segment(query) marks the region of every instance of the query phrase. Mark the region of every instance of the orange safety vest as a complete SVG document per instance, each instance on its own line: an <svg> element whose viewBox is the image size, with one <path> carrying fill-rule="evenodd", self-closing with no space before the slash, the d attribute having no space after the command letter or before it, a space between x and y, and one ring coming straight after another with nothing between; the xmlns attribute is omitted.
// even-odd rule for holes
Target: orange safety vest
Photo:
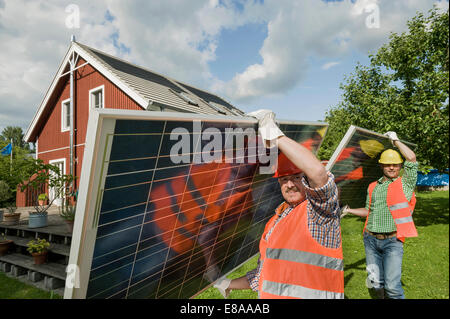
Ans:
<svg viewBox="0 0 450 319"><path fill-rule="evenodd" d="M229 216L239 213L247 208L251 202L251 180L245 178L232 181L232 168L230 164L207 163L207 164L191 165L190 176L179 176L169 180L164 184L152 189L150 196L155 224L159 229L159 234L164 242L177 253L180 254L192 249L199 234L205 225L222 219L224 215Z"/></svg>
<svg viewBox="0 0 450 319"><path fill-rule="evenodd" d="M411 200L408 201L403 191L402 184L402 177L398 178L388 186L387 196L386 200L388 208L394 220L396 226L398 239L403 242L406 237L417 237L418 235L416 228L413 221L412 216L415 207L416 201L415 193L413 193ZM366 219L363 231L364 234L369 217L373 191L378 182L376 181L370 184L368 188L369 198L369 212Z"/></svg>
<svg viewBox="0 0 450 319"><path fill-rule="evenodd" d="M337 248L327 248L321 245L312 237L308 228L307 215L307 200L305 200L278 223L275 230L270 236L268 240L265 239L267 233L272 227L278 215L282 213L287 206L286 202L277 207L276 214L267 223L260 242L260 260L262 267L259 282L259 297L265 299L271 298L284 299L342 299L344 295L344 278L342 244Z"/></svg>

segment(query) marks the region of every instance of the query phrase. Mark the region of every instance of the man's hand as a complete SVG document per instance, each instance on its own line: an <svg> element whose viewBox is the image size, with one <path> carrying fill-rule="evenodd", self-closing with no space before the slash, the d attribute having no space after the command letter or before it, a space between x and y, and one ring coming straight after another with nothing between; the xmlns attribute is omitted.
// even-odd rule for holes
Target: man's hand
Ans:
<svg viewBox="0 0 450 319"><path fill-rule="evenodd" d="M340 218L342 218L348 214L349 213L348 208L349 210L349 206L347 205L346 205L342 208L341 209L340 214L341 212Z"/></svg>
<svg viewBox="0 0 450 319"><path fill-rule="evenodd" d="M392 145L395 146L394 142L397 141L399 141L399 139L396 133L397 132L389 131L385 133L384 136L387 136L390 140Z"/></svg>
<svg viewBox="0 0 450 319"><path fill-rule="evenodd" d="M267 142L269 142L269 147L273 147L275 145L274 141L279 137L284 136L284 133L279 129L274 120L275 116L274 112L269 110L261 109L263 110L258 110L247 114L247 116L255 117L258 121L259 126L258 131L267 147Z"/></svg>
<svg viewBox="0 0 450 319"><path fill-rule="evenodd" d="M217 288L224 298L226 299L229 295L231 291L229 288L231 281L231 280L225 277L225 278L218 279L218 280L214 285L213 287Z"/></svg>

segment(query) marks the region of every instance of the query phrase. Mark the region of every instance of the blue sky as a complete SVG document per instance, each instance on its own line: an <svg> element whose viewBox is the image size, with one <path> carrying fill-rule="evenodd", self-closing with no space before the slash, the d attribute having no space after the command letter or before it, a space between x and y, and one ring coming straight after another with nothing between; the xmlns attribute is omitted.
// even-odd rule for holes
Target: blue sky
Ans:
<svg viewBox="0 0 450 319"><path fill-rule="evenodd" d="M44 96L70 44L70 38L73 33L77 41L176 79L219 95L246 112L264 108L274 110L279 119L305 120L310 121L323 120L327 110L339 103L341 94L339 87L345 76L353 72L357 63L368 64L368 51L374 52L388 40L390 32L406 32L406 22L419 11L425 13L436 4L441 10L448 10L448 0L353 0L331 1L307 0L298 1L282 0L136 0L128 1L106 0L99 1L81 0L0 0L0 42L5 44L0 51L0 130L9 125L21 127L26 131ZM78 8L79 27L68 24L75 15L71 8Z"/></svg>
<svg viewBox="0 0 450 319"><path fill-rule="evenodd" d="M277 111L277 118L290 119L293 115L297 119L312 121L324 120L326 111L332 106L336 106L341 98L340 82L344 82L344 76L353 72L357 62L364 64L370 64L368 55L361 52L353 51L342 60L330 61L329 59L310 57L308 70L306 78L299 84L287 92L275 97L263 97L249 103L238 104L240 108L249 112L258 108L267 108ZM236 74L244 71L248 65L263 62L259 52L267 35L267 26L263 24L256 24L252 23L233 29L222 30L218 38L218 46L216 50L216 59L209 64L212 72L225 81L230 81ZM327 70L322 67L327 63L331 64Z"/></svg>

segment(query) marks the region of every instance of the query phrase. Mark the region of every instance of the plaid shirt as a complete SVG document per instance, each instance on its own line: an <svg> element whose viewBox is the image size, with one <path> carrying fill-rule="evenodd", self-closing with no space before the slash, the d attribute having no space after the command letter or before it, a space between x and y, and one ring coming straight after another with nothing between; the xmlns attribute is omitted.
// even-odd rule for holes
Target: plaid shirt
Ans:
<svg viewBox="0 0 450 319"><path fill-rule="evenodd" d="M313 238L320 244L328 248L337 248L341 245L340 219L337 187L334 181L334 177L331 172L327 172L328 176L328 181L324 186L314 189L310 187L306 177L302 180L305 190L307 203L308 225L309 230ZM262 263L258 260L257 268L251 271L246 274L247 279L252 290L257 291L259 284L259 280L262 267ZM278 222L288 215L296 206L288 206L282 213L275 222L273 226L268 232L265 239L268 239L275 229Z"/></svg>

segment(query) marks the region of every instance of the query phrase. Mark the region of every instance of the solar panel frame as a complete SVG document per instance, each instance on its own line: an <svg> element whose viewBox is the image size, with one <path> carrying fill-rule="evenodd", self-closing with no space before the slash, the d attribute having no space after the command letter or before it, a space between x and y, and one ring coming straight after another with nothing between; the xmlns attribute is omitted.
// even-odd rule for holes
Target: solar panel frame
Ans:
<svg viewBox="0 0 450 319"><path fill-rule="evenodd" d="M103 197L99 196L105 189L106 177L108 173L109 165L103 165L107 157L111 155L112 146L116 123L117 119L134 120L189 121L199 120L203 122L226 123L236 123L254 125L258 123L256 119L248 117L237 118L232 116L209 115L184 113L148 112L111 109L92 110L89 118L83 164L81 175L77 208L68 267L64 298L86 298L94 253L95 244L97 237L100 214ZM318 122L287 121L279 120L280 125L302 125L308 125L324 127L328 127L328 123ZM254 249L255 242L250 242L250 249ZM231 272L246 260L227 272ZM248 236L247 232L243 238L244 242Z"/></svg>
<svg viewBox="0 0 450 319"><path fill-rule="evenodd" d="M347 204L351 207L355 208L355 204L359 207L363 207L365 202L365 193L370 183L382 176L382 172L379 168L379 174L377 178L374 176L364 176L358 180L350 181L346 179L339 180L338 172L336 166L340 157L344 150L348 147L353 138L359 133L364 134L368 137L370 136L383 142L384 150L388 148L394 148L391 144L388 137L380 133L356 126L351 125L344 136L328 162L325 168L335 175L335 180L339 190L339 200L342 207ZM353 187L357 182L358 193L355 192L351 199L347 199L348 189L352 184L353 182ZM416 144L406 141L400 140L409 147L414 150L417 146ZM382 152L381 150L373 159L368 161L373 161L372 166L379 165L376 160ZM357 166L353 166L352 169L360 168L362 172L363 162L362 160ZM345 186L344 181L348 182L350 183Z"/></svg>

